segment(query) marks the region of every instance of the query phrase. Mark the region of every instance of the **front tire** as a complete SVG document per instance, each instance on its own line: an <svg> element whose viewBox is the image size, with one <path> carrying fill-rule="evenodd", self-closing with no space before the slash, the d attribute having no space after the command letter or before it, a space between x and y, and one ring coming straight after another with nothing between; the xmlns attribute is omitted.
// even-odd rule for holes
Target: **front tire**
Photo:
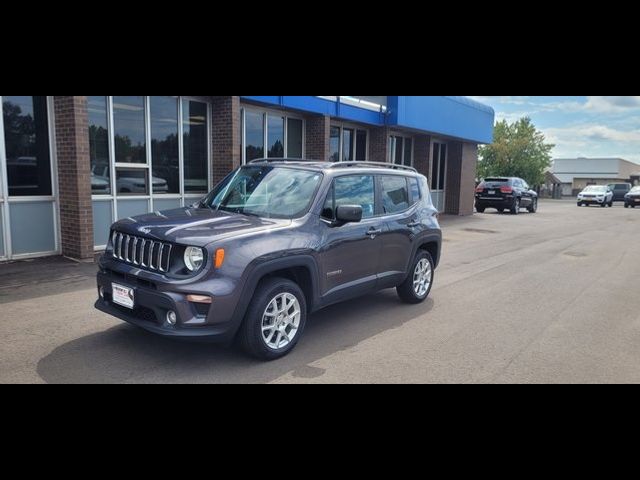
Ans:
<svg viewBox="0 0 640 480"><path fill-rule="evenodd" d="M409 275L403 284L397 287L397 292L402 301L409 304L418 304L424 302L428 297L433 285L435 268L433 259L429 253L421 249L412 263Z"/></svg>
<svg viewBox="0 0 640 480"><path fill-rule="evenodd" d="M243 350L248 354L260 360L271 361L286 356L295 348L304 331L307 315L307 307L304 293L296 283L284 278L272 278L261 282L256 291L248 309L238 335L238 341Z"/></svg>
<svg viewBox="0 0 640 480"><path fill-rule="evenodd" d="M537 211L538 205L538 199L536 198L534 198L532 202L532 205L529 207L528 208L529 213L533 213L534 215Z"/></svg>
<svg viewBox="0 0 640 480"><path fill-rule="evenodd" d="M476 210L477 212L482 214L483 213L485 212L485 207L478 207L477 205Z"/></svg>

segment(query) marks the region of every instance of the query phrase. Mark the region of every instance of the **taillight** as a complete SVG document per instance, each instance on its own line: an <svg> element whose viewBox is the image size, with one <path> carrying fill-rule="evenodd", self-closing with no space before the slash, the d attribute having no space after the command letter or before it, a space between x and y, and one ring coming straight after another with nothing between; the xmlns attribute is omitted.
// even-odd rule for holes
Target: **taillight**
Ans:
<svg viewBox="0 0 640 480"><path fill-rule="evenodd" d="M477 187L475 191L477 192L475 193L483 193L484 191L484 187L480 186L478 187Z"/></svg>
<svg viewBox="0 0 640 480"><path fill-rule="evenodd" d="M500 189L501 193L505 193L508 194L513 193L513 188L510 186L502 186Z"/></svg>

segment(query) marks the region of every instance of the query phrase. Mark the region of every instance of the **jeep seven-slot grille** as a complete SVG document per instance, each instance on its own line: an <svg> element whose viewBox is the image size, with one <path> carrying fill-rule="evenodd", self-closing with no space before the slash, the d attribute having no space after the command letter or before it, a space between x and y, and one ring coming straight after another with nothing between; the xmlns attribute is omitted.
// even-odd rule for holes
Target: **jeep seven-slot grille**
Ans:
<svg viewBox="0 0 640 480"><path fill-rule="evenodd" d="M171 258L172 244L155 241L118 232L113 232L112 237L113 253L113 257L129 264L156 271L165 272L169 270Z"/></svg>

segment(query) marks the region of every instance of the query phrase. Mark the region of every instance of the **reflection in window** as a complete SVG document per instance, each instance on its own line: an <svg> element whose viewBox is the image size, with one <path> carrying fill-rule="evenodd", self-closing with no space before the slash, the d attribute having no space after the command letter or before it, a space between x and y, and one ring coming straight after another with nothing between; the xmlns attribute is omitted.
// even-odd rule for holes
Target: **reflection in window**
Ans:
<svg viewBox="0 0 640 480"><path fill-rule="evenodd" d="M331 127L330 134L330 161L335 163L340 160L340 136L341 131L340 127Z"/></svg>
<svg viewBox="0 0 640 480"><path fill-rule="evenodd" d="M343 131L343 161L354 161L354 130L345 128Z"/></svg>
<svg viewBox="0 0 640 480"><path fill-rule="evenodd" d="M299 119L288 118L287 137L287 158L302 159L303 157L303 121Z"/></svg>
<svg viewBox="0 0 640 480"><path fill-rule="evenodd" d="M151 145L153 181L153 191L157 194L180 194L179 180L180 179L179 164L178 122L178 102L176 97L162 96L150 96L150 103Z"/></svg>
<svg viewBox="0 0 640 480"><path fill-rule="evenodd" d="M409 198L406 178L401 176L381 176L383 213L390 214L401 212L405 210L409 207Z"/></svg>
<svg viewBox="0 0 640 480"><path fill-rule="evenodd" d="M92 194L97 195L109 195L111 192L111 181L109 157L108 117L107 108L107 96L88 96L88 112L91 177Z"/></svg>
<svg viewBox="0 0 640 480"><path fill-rule="evenodd" d="M360 205L363 209L363 218L369 218L374 216L375 210L374 177L370 176L349 176L337 178L334 183L335 194L334 213L337 207L343 205Z"/></svg>
<svg viewBox="0 0 640 480"><path fill-rule="evenodd" d="M414 204L418 202L421 198L421 193L419 184L418 180L414 178L410 178L409 180L411 196L411 200L412 204Z"/></svg>
<svg viewBox="0 0 640 480"><path fill-rule="evenodd" d="M207 167L208 151L208 125L207 104L195 101L183 100L183 130L184 134L183 138L184 158L184 189L185 193L206 193L208 190L208 171Z"/></svg>
<svg viewBox="0 0 640 480"><path fill-rule="evenodd" d="M10 196L48 196L52 194L47 105L46 96L3 96L2 110L4 122L4 131L6 155L7 176Z"/></svg>
<svg viewBox="0 0 640 480"><path fill-rule="evenodd" d="M284 136L285 132L284 125L284 118L279 116L267 115L268 149L268 158L284 158Z"/></svg>
<svg viewBox="0 0 640 480"><path fill-rule="evenodd" d="M113 96L113 103L114 128L115 142L115 157L117 163L132 163L143 164L147 163L146 156L146 146L145 123L144 100L144 96Z"/></svg>
<svg viewBox="0 0 640 480"><path fill-rule="evenodd" d="M148 176L148 170L146 169L116 168L116 183L118 193L123 196L142 195L149 195ZM165 190L167 187L167 183L163 181ZM156 189L156 185L154 185L154 192ZM153 183L157 183L155 179ZM158 180L159 184L162 181Z"/></svg>
<svg viewBox="0 0 640 480"><path fill-rule="evenodd" d="M367 157L367 132L362 130L357 130L356 147L356 156L355 161L366 161Z"/></svg>
<svg viewBox="0 0 640 480"><path fill-rule="evenodd" d="M264 158L264 118L263 114L250 111L246 111L245 115L246 163L256 159Z"/></svg>

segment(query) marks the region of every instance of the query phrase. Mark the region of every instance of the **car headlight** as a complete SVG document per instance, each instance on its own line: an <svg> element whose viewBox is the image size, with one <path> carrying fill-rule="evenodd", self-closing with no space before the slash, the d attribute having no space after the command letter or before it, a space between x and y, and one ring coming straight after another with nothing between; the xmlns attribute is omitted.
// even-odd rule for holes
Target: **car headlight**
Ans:
<svg viewBox="0 0 640 480"><path fill-rule="evenodd" d="M198 271L202 266L204 262L204 252L201 248L195 247L187 247L185 251L184 258L184 262L188 270L192 272Z"/></svg>

